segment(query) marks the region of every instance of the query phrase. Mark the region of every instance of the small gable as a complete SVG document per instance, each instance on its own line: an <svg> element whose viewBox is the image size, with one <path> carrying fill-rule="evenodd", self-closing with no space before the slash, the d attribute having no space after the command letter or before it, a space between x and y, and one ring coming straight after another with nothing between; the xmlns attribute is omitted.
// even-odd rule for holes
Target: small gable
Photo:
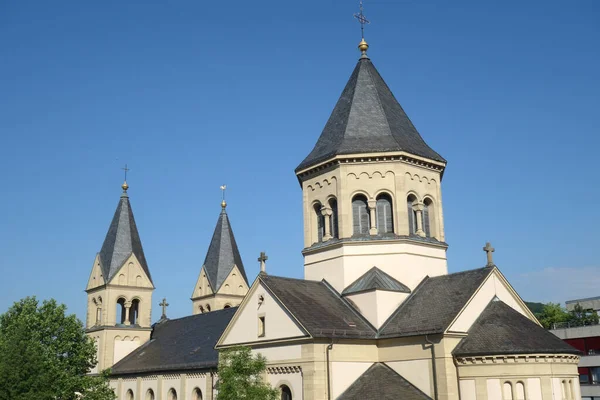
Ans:
<svg viewBox="0 0 600 400"><path fill-rule="evenodd" d="M104 285L105 283L104 277L99 258L99 256L96 256L86 289L86 290L90 290Z"/></svg>
<svg viewBox="0 0 600 400"><path fill-rule="evenodd" d="M125 260L120 269L116 271L109 283L110 284L124 286L146 288L154 288L151 281L142 267L135 254L131 254L129 258Z"/></svg>
<svg viewBox="0 0 600 400"><path fill-rule="evenodd" d="M242 295L241 296L246 294L248 290L248 285L244 277L241 273L237 266L235 265L219 289L218 294Z"/></svg>
<svg viewBox="0 0 600 400"><path fill-rule="evenodd" d="M198 298L214 294L212 289L204 267L202 267L192 294L191 298L192 300Z"/></svg>
<svg viewBox="0 0 600 400"><path fill-rule="evenodd" d="M430 400L430 397L421 391L404 378L383 363L375 363L362 375L343 393L336 400L354 400L358 399L369 400L395 400L399 399L406 400Z"/></svg>
<svg viewBox="0 0 600 400"><path fill-rule="evenodd" d="M228 346L305 337L309 335L297 321L282 305L261 282L258 278L240 306L238 311L225 331L218 344L220 346Z"/></svg>
<svg viewBox="0 0 600 400"><path fill-rule="evenodd" d="M374 267L367 272L346 288L342 293L343 295L347 295L369 291L374 290L379 290L406 293L410 293L411 291L408 287L386 273L375 267Z"/></svg>
<svg viewBox="0 0 600 400"><path fill-rule="evenodd" d="M466 338L461 341L453 351L453 355L458 356L505 355L522 354L580 354L580 352L511 307L501 301L492 301L471 327Z"/></svg>

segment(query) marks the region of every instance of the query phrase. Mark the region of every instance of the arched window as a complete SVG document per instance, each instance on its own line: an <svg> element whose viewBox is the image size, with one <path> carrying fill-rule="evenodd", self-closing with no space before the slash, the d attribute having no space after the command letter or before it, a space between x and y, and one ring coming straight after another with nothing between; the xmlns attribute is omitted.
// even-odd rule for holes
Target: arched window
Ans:
<svg viewBox="0 0 600 400"><path fill-rule="evenodd" d="M503 399L506 400L513 400L513 396L512 385L510 382L505 382L503 385Z"/></svg>
<svg viewBox="0 0 600 400"><path fill-rule="evenodd" d="M318 203L314 205L314 209L316 221L317 235L317 240L318 242L322 242L324 234L324 216L321 211L322 207L320 203Z"/></svg>
<svg viewBox="0 0 600 400"><path fill-rule="evenodd" d="M434 210L433 201L429 198L424 199L423 220L423 229L427 237L431 237L435 236L435 232L434 225L435 221L434 216Z"/></svg>
<svg viewBox="0 0 600 400"><path fill-rule="evenodd" d="M211 308L209 304L207 304L206 307L207 312L210 312L211 310Z"/></svg>
<svg viewBox="0 0 600 400"><path fill-rule="evenodd" d="M201 304L199 307L199 309L200 313L204 313L204 308Z"/></svg>
<svg viewBox="0 0 600 400"><path fill-rule="evenodd" d="M138 323L139 311L140 300L139 299L135 299L133 300L132 300L130 309L129 314L129 320L132 325L134 325Z"/></svg>
<svg viewBox="0 0 600 400"><path fill-rule="evenodd" d="M124 324L125 322L125 318L126 314L125 309L125 304L126 300L124 298L120 298L117 300L116 311L116 323L119 324Z"/></svg>
<svg viewBox="0 0 600 400"><path fill-rule="evenodd" d="M287 385L283 385L280 387L281 391L281 400L292 400L292 395L291 390Z"/></svg>
<svg viewBox="0 0 600 400"><path fill-rule="evenodd" d="M167 400L177 400L177 393L175 389L171 388L168 392L167 396Z"/></svg>
<svg viewBox="0 0 600 400"><path fill-rule="evenodd" d="M227 304L224 306L224 309L227 309L231 307L231 305Z"/></svg>
<svg viewBox="0 0 600 400"><path fill-rule="evenodd" d="M393 226L393 222L392 201L389 195L384 193L379 195L376 200L377 224L378 234L388 233L392 233L394 231Z"/></svg>
<svg viewBox="0 0 600 400"><path fill-rule="evenodd" d="M152 389L148 389L146 393L146 397L145 400L155 400L155 396L153 391Z"/></svg>
<svg viewBox="0 0 600 400"><path fill-rule="evenodd" d="M517 382L515 386L516 398L516 400L526 400L525 392L525 388L523 382Z"/></svg>
<svg viewBox="0 0 600 400"><path fill-rule="evenodd" d="M412 235L416 233L417 229L417 216L416 212L413 208L413 205L416 201L416 197L412 194L407 197L407 210L409 229L409 234Z"/></svg>
<svg viewBox="0 0 600 400"><path fill-rule="evenodd" d="M126 393L126 397L125 395L126 400L134 400L134 395L132 390L130 388Z"/></svg>
<svg viewBox="0 0 600 400"><path fill-rule="evenodd" d="M338 216L338 212L337 199L333 198L329 200L329 206L332 210L332 214L330 218L330 233L333 238L339 238L339 229Z"/></svg>
<svg viewBox="0 0 600 400"><path fill-rule="evenodd" d="M203 399L201 390L199 388L195 388L192 393L192 400L201 400Z"/></svg>
<svg viewBox="0 0 600 400"><path fill-rule="evenodd" d="M354 235L364 235L369 233L370 225L370 216L368 208L367 198L363 195L358 195L353 198L352 202L353 220L353 231Z"/></svg>

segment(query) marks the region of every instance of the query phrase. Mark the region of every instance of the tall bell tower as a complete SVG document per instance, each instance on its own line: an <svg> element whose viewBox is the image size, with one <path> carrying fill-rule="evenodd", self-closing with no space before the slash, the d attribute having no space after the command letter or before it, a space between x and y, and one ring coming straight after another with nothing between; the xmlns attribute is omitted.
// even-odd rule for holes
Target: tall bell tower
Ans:
<svg viewBox="0 0 600 400"><path fill-rule="evenodd" d="M95 340L98 351L98 363L92 372L96 373L109 368L136 348L149 340L151 331L151 309L154 287L134 218L127 191L129 187L126 181L122 186L123 191L100 252L96 255L86 290L87 297L86 333Z"/></svg>
<svg viewBox="0 0 600 400"><path fill-rule="evenodd" d="M363 38L359 45L361 56L314 148L295 170L303 192L305 278L312 280L326 279L339 293L350 290L353 294L375 290L398 291L398 303L426 277L447 274L446 249L444 231L441 184L446 161L425 142L367 55L368 45Z"/></svg>

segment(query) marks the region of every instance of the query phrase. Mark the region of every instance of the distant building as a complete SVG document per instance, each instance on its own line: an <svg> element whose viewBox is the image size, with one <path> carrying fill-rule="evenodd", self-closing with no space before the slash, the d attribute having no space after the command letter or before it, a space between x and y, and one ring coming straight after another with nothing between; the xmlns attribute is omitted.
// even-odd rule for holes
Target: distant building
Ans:
<svg viewBox="0 0 600 400"><path fill-rule="evenodd" d="M576 326L565 324L565 325L552 330L554 334L572 346L583 352L578 367L581 390L582 400L600 400L600 325L582 326ZM566 303L566 307L570 311L578 304L585 309L592 309L600 313L600 297L595 297L568 301Z"/></svg>

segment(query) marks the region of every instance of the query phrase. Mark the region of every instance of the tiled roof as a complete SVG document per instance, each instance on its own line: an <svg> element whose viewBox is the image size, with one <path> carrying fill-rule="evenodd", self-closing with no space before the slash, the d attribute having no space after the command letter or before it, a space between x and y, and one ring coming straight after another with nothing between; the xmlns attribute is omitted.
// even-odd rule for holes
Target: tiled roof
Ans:
<svg viewBox="0 0 600 400"><path fill-rule="evenodd" d="M212 289L216 294L235 266L237 266L244 280L248 283L247 277L226 210L222 207L222 211L217 222L211 242L203 265Z"/></svg>
<svg viewBox="0 0 600 400"><path fill-rule="evenodd" d="M470 298L492 271L494 267L483 268L429 278L425 278L413 292L380 328L378 337L383 338L443 333L458 314L464 307Z"/></svg>
<svg viewBox="0 0 600 400"><path fill-rule="evenodd" d="M142 268L152 283L152 280L143 250L141 241L134 218L128 195L124 192L121 196L115 213L99 254L100 262L103 275L106 283L110 281L132 254L136 256Z"/></svg>
<svg viewBox="0 0 600 400"><path fill-rule="evenodd" d="M227 309L161 322L154 325L151 340L134 351L112 367L111 374L116 375L135 374L149 372L216 368L218 364L218 353L214 348L218 340L233 316L237 308L229 308Z"/></svg>
<svg viewBox="0 0 600 400"><path fill-rule="evenodd" d="M580 352L511 307L500 301L492 301L482 313L468 331L468 336L463 339L453 351L454 356L461 356L531 354L580 354Z"/></svg>
<svg viewBox="0 0 600 400"><path fill-rule="evenodd" d="M345 391L336 400L395 400L399 399L404 400L429 400L431 398L414 386L404 378L389 367L383 363L375 363L363 374Z"/></svg>
<svg viewBox="0 0 600 400"><path fill-rule="evenodd" d="M337 155L380 152L403 151L437 161L445 162L444 158L428 146L422 138L372 63L368 58L361 58L353 72L318 140L312 151L301 163L295 171L299 171L319 163Z"/></svg>
<svg viewBox="0 0 600 400"><path fill-rule="evenodd" d="M406 293L410 293L410 289L406 286L381 270L376 267L374 267L367 272L346 288L342 293L344 295L354 294L374 290L382 290Z"/></svg>
<svg viewBox="0 0 600 400"><path fill-rule="evenodd" d="M278 277L261 274L260 280L283 304L309 333L314 338L359 338L366 339L375 338L376 330L359 313L325 282L312 281Z"/></svg>

